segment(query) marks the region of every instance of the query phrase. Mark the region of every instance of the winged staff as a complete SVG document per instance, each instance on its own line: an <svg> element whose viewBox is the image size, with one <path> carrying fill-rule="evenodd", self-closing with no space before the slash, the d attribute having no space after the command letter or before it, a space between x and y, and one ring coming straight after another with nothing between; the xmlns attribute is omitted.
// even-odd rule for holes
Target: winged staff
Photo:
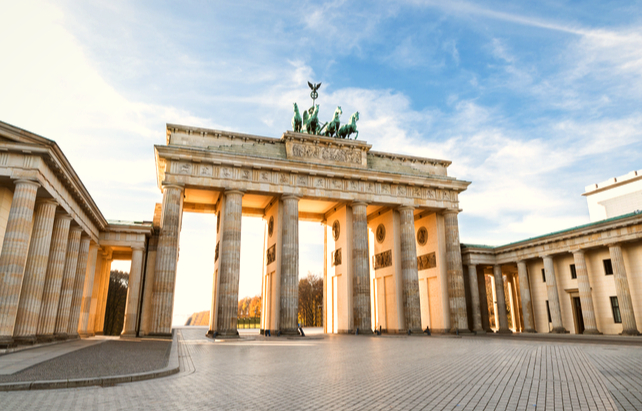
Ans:
<svg viewBox="0 0 642 411"><path fill-rule="evenodd" d="M322 83L312 83L308 81L308 85L311 90L310 96L313 101L312 107L304 111L302 116L300 112L297 103L293 103L294 111L294 115L292 119L292 125L293 131L297 132L338 138L349 139L352 133L356 133L354 140L357 139L359 133L357 129L356 123L359 119L359 113L355 112L351 117L349 123L341 126L339 118L342 113L341 107L337 106L332 120L321 125L318 119L319 105L315 103L318 96L318 90Z"/></svg>

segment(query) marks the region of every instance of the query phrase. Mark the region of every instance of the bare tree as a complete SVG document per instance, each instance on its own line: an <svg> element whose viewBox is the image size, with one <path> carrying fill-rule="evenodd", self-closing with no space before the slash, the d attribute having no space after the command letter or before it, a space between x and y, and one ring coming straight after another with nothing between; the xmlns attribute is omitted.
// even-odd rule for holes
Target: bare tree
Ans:
<svg viewBox="0 0 642 411"><path fill-rule="evenodd" d="M323 291L323 280L320 275L309 272L307 276L299 280L299 301L298 314L299 322L304 326L322 326L322 318L320 307L322 305Z"/></svg>

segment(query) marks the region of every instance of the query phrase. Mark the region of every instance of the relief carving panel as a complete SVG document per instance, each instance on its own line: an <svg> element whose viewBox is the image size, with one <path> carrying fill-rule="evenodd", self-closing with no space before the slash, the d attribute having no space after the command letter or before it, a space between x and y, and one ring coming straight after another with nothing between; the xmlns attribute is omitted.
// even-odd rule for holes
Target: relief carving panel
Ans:
<svg viewBox="0 0 642 411"><path fill-rule="evenodd" d="M381 253L377 254L373 257L374 261L374 266L375 270L387 267L392 266L392 254L391 250L388 250Z"/></svg>

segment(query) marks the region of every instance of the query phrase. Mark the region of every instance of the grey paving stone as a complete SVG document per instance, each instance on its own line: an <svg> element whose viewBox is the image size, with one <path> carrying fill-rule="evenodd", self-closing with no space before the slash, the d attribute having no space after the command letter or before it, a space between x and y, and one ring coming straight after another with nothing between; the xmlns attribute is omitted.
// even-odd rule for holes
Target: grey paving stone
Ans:
<svg viewBox="0 0 642 411"><path fill-rule="evenodd" d="M473 337L458 338L382 338L346 336L334 336L313 340L292 340L276 338L256 338L252 341L216 342L205 338L203 328L184 328L179 330L178 357L182 372L169 377L106 387L92 387L42 391L0 393L0 403L8 409L31 410L48 409L85 410L89 409L134 410L152 409L183 410L221 409L228 410L268 409L283 410L313 409L326 410L364 409L427 410L591 410L642 409L642 351L639 347L565 342Z"/></svg>

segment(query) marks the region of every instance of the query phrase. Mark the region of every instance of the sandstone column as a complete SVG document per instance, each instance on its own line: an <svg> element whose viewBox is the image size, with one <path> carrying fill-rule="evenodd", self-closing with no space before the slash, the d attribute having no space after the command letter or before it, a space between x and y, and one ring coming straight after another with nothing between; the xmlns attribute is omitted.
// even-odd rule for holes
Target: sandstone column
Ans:
<svg viewBox="0 0 642 411"><path fill-rule="evenodd" d="M588 273L583 250L577 250L573 252L574 260L578 283L578 288L582 310L582 316L584 324L584 334L601 334L597 328L595 313L592 297L591 287L589 282Z"/></svg>
<svg viewBox="0 0 642 411"><path fill-rule="evenodd" d="M225 192L224 214L221 220L220 230L222 230L221 239L219 243L219 287L218 296L217 333L222 336L233 337L238 335L237 327L238 311L238 294L240 271L241 230L242 214L242 202L243 192L234 190Z"/></svg>
<svg viewBox="0 0 642 411"><path fill-rule="evenodd" d="M524 324L524 332L532 333L536 332L534 324L533 310L532 308L530 287L529 283L526 262L520 259L517 263L522 311L522 316Z"/></svg>
<svg viewBox="0 0 642 411"><path fill-rule="evenodd" d="M150 329L150 335L171 336L171 326L178 255L179 240L182 216L184 187L176 185L163 185L163 197L161 223L161 230L157 249L152 307L152 319Z"/></svg>
<svg viewBox="0 0 642 411"><path fill-rule="evenodd" d="M144 247L134 247L132 250L132 257L129 277L127 299L125 312L125 316L122 335L135 338L138 315L142 269Z"/></svg>
<svg viewBox="0 0 642 411"><path fill-rule="evenodd" d="M60 296L63 273L71 220L71 216L64 214L57 214L54 224L46 276L39 315L38 326L36 334L39 341L49 341L53 340L54 329Z"/></svg>
<svg viewBox="0 0 642 411"><path fill-rule="evenodd" d="M36 342L36 331L38 323L38 318L41 307L48 260L50 252L50 244L52 236L52 231L57 203L51 200L40 200L36 202L31 239L23 279L14 332L14 341L23 344L32 344Z"/></svg>
<svg viewBox="0 0 642 411"><path fill-rule="evenodd" d="M405 324L398 328L409 330L416 333L422 333L421 324L420 299L419 292L418 278L417 257L415 235L414 214L414 207L408 206L399 207L400 221L400 245L402 280L403 287L402 288L404 317Z"/></svg>
<svg viewBox="0 0 642 411"><path fill-rule="evenodd" d="M54 330L54 336L58 339L66 339L68 326L71 303L73 293L75 276L79 253L80 245L80 239L82 230L79 226L75 226L70 229L65 258L59 303L56 316L56 320Z"/></svg>
<svg viewBox="0 0 642 411"><path fill-rule="evenodd" d="M446 236L447 270L449 294L449 303L453 324L451 324L451 332L469 332L463 272L459 235L457 211L453 210L445 210L444 215L445 228Z"/></svg>
<svg viewBox="0 0 642 411"><path fill-rule="evenodd" d="M468 265L469 277L469 285L471 294L471 298L473 319L473 332L480 334L486 333L482 326L481 310L478 281L477 276L477 266L472 264Z"/></svg>
<svg viewBox="0 0 642 411"><path fill-rule="evenodd" d="M78 256L76 265L74 268L75 272L73 289L67 330L67 334L68 338L78 338L78 332L85 278L87 273L90 245L90 237L83 235L80 239Z"/></svg>
<svg viewBox="0 0 642 411"><path fill-rule="evenodd" d="M14 194L7 222L0 259L0 347L5 347L13 345L13 336L23 280L32 225L36 194L40 186L37 182L29 180L16 180Z"/></svg>
<svg viewBox="0 0 642 411"><path fill-rule="evenodd" d="M551 315L552 324L553 328L552 333L566 333L567 331L563 326L561 314L561 310L559 297L556 282L556 276L554 268L553 258L550 256L543 256L547 292L549 304L549 308Z"/></svg>
<svg viewBox="0 0 642 411"><path fill-rule="evenodd" d="M298 320L298 281L299 259L298 234L298 204L299 198L295 196L284 196L282 199L283 206L282 219L282 241L281 264L280 299L280 313L279 328L282 334L289 335L294 335L298 334L297 330Z"/></svg>
<svg viewBox="0 0 642 411"><path fill-rule="evenodd" d="M367 204L359 202L352 204L353 220L353 250L352 254L353 266L353 309L354 327L359 329L359 333L372 334L370 291L370 277L369 264L368 241L367 214Z"/></svg>
<svg viewBox="0 0 642 411"><path fill-rule="evenodd" d="M91 322L91 313L92 301L94 294L94 284L96 273L100 268L100 263L98 254L99 250L99 246L97 245L90 245L83 289L80 316L78 327L78 332L81 337L87 337L95 335Z"/></svg>
<svg viewBox="0 0 642 411"><path fill-rule="evenodd" d="M499 326L498 333L512 333L508 326L508 320L507 318L506 303L503 277L501 267L501 265L494 265L495 290L497 301L497 309L496 318L498 321Z"/></svg>
<svg viewBox="0 0 642 411"><path fill-rule="evenodd" d="M630 291L625 268L623 256L620 244L611 244L609 248L613 269L616 292L617 297L621 314L623 330L622 335L640 335L636 323Z"/></svg>
<svg viewBox="0 0 642 411"><path fill-rule="evenodd" d="M113 260L111 251L107 254L103 254L103 263L101 277L101 281L98 301L96 309L96 313L94 329L97 335L102 335L104 328L104 321L107 299L110 278L111 266Z"/></svg>

